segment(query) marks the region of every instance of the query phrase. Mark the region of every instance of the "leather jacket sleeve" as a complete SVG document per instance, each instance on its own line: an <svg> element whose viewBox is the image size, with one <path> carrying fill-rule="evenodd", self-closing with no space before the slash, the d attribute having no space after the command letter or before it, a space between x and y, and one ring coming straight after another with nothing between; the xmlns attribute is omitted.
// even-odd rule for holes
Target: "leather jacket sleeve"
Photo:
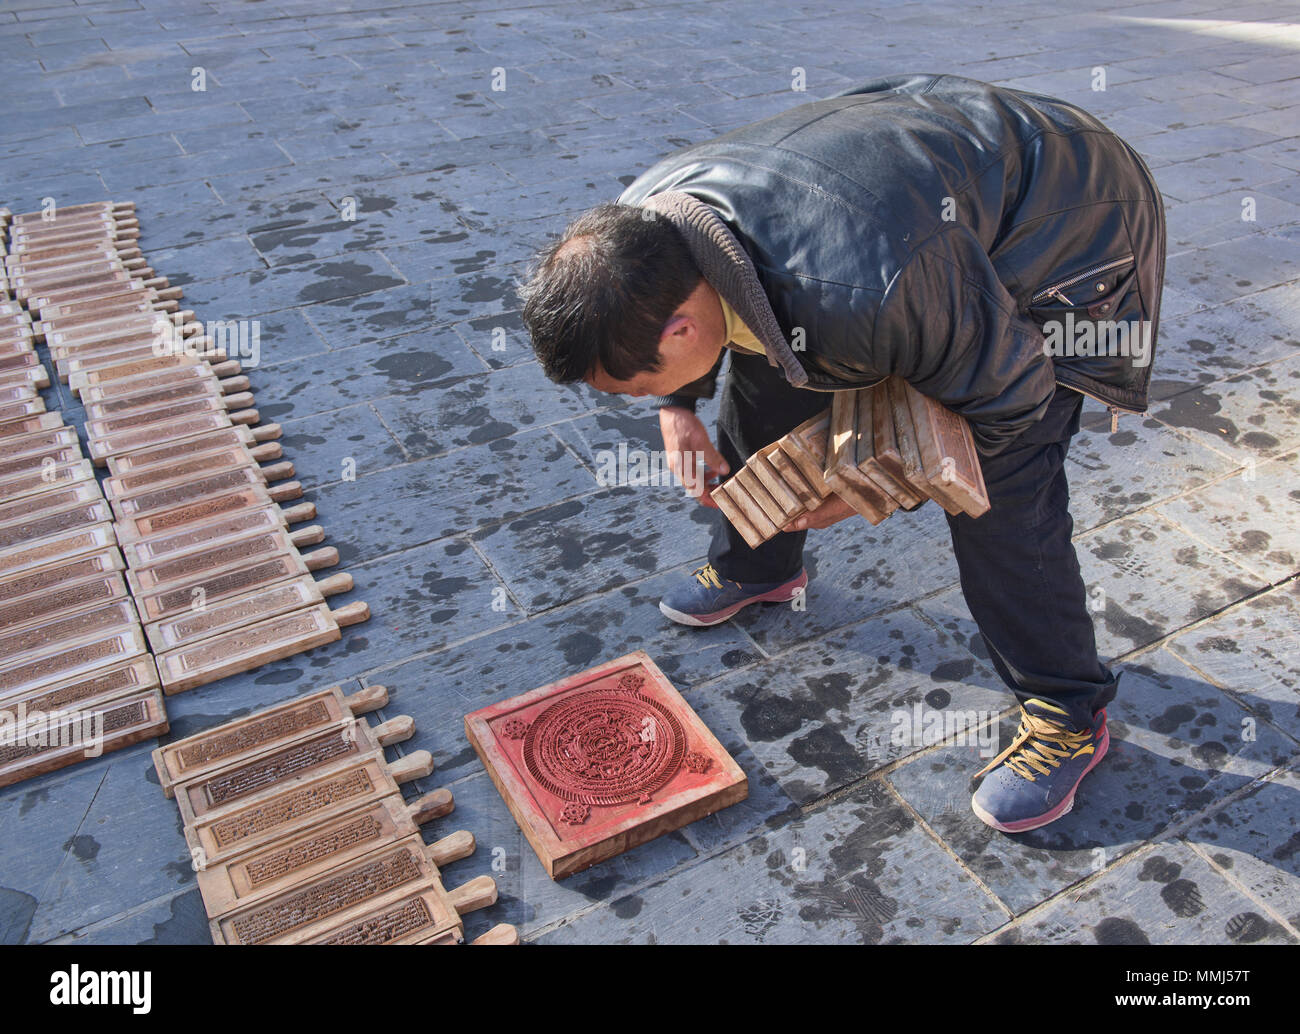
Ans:
<svg viewBox="0 0 1300 1034"><path fill-rule="evenodd" d="M656 408L662 408L670 406L682 407L694 412L699 398L710 399L714 397L718 374L727 351L725 347L720 353L718 359L711 370L704 376L683 386L671 395L653 398L653 403Z"/></svg>
<svg viewBox="0 0 1300 1034"><path fill-rule="evenodd" d="M1018 306L1000 281L984 248L966 227L950 221L919 246L889 284L877 314L873 340L878 364L912 384L917 390L968 418L979 453L993 456L1042 417L1055 390L1055 375L1038 327L1018 314Z"/></svg>

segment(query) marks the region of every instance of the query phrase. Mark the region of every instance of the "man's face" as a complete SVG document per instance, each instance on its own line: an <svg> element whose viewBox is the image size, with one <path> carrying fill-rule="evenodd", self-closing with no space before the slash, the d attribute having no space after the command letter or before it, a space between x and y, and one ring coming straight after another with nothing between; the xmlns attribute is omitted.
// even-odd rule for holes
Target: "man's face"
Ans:
<svg viewBox="0 0 1300 1034"><path fill-rule="evenodd" d="M599 367L585 381L599 391L636 397L662 396L671 394L685 385L706 375L717 360L726 338L725 321L716 291L704 280L677 310L665 326L660 338L659 370L640 372L627 380L616 380Z"/></svg>

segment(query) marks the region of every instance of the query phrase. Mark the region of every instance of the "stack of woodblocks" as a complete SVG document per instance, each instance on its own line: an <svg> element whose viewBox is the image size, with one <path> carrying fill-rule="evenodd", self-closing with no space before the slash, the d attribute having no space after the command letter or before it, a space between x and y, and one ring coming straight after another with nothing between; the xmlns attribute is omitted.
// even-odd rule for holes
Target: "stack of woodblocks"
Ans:
<svg viewBox="0 0 1300 1034"><path fill-rule="evenodd" d="M831 408L750 457L743 468L711 494L719 508L752 548L762 544L799 516L817 508L833 491L875 526L899 508L912 510L932 498L948 513L980 517L990 507L971 431L962 417L918 392L900 378L892 377L868 388L833 393Z"/></svg>
<svg viewBox="0 0 1300 1034"><path fill-rule="evenodd" d="M35 333L28 313L8 290L30 287L25 265L10 263L21 235L0 216L0 235L6 262L0 297L0 524L0 787L162 734L168 727L157 673L122 576L123 560L114 538L110 514L90 463L83 456L75 429L65 425L59 412L48 412L36 390L50 383L34 348ZM48 249L19 251L37 263Z"/></svg>
<svg viewBox="0 0 1300 1034"><path fill-rule="evenodd" d="M301 555L298 547L319 543L325 535L317 525L289 533L289 524L316 516L313 505L279 506L303 495L291 463L259 464L281 457L278 425L261 425L239 363L214 346L188 312L174 312L180 294L145 266L132 244L138 232L128 204L107 203L60 209L52 222L37 213L15 217L11 282L38 319L33 331L49 348L60 377L83 402L89 457L111 473L103 484L127 566L126 577L167 694L184 691L340 639L342 627L368 619L368 607L360 601L331 611L325 597L353 589L352 576L342 573L316 582L310 573L339 562L332 547Z"/></svg>
<svg viewBox="0 0 1300 1034"><path fill-rule="evenodd" d="M430 774L434 763L427 751L417 751L390 765L383 749L413 735L414 721L402 715L373 727L357 716L384 706L389 698L384 687L370 687L347 697L335 685L154 750L154 761L163 789L178 804L216 944L450 944L464 941L462 914L495 903L498 891L491 876L482 876L450 891L444 888L439 867L475 852L473 835L461 830L426 846L419 825L452 812L453 795L442 789L407 803L398 784ZM502 923L473 943L516 943L515 928Z"/></svg>

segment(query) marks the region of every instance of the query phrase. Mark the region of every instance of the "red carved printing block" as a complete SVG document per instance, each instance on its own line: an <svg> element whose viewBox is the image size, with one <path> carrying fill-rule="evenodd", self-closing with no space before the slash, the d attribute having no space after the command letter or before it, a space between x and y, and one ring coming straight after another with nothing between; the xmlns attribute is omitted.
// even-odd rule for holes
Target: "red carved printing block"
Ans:
<svg viewBox="0 0 1300 1034"><path fill-rule="evenodd" d="M746 776L646 653L638 651L465 716L466 734L550 876L559 880L748 797Z"/></svg>

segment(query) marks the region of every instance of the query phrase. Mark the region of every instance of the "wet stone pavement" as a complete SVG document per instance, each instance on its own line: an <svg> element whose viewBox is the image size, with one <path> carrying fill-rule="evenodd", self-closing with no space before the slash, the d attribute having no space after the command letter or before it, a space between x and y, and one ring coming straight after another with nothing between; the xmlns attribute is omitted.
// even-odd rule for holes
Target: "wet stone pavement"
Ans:
<svg viewBox="0 0 1300 1034"><path fill-rule="evenodd" d="M392 754L430 750L439 769L407 793L450 787L458 808L425 834L471 829L479 850L446 868L449 884L492 871L501 901L466 920L469 935L509 921L531 942L1295 942L1300 935L1300 480L1300 31L1275 3L1103 2L1072 14L1045 2L858 4L767 2L529 4L184 0L5 0L0 5L0 201L17 211L104 198L135 200L151 265L180 284L199 319L260 320L260 355L249 376L263 419L284 425L284 447L357 589L373 616L334 644L168 700L174 738L328 684L389 686L392 703L373 720L409 713L418 732ZM1150 414L1110 423L1091 403L1068 458L1078 547L1103 653L1127 672L1111 714L1112 753L1083 784L1073 813L1043 830L1009 837L984 827L969 810L968 779L1014 731L1014 712L965 610L938 509L899 515L878 529L849 521L810 538L807 608L766 607L702 632L671 626L655 608L660 594L703 561L711 516L671 487L603 487L595 477L602 449L658 449L657 420L645 403L547 383L527 347L514 286L537 244L669 151L862 80L903 71L944 71L1062 97L1090 109L1145 155L1166 197L1170 233L1165 302ZM463 736L464 713L637 648L650 652L750 777L750 799L558 884L547 878ZM0 791L0 943L208 942L207 930L176 808L157 786L147 743ZM901 716L974 714L978 731L895 736ZM61 387L46 396L76 422L77 406Z"/></svg>

